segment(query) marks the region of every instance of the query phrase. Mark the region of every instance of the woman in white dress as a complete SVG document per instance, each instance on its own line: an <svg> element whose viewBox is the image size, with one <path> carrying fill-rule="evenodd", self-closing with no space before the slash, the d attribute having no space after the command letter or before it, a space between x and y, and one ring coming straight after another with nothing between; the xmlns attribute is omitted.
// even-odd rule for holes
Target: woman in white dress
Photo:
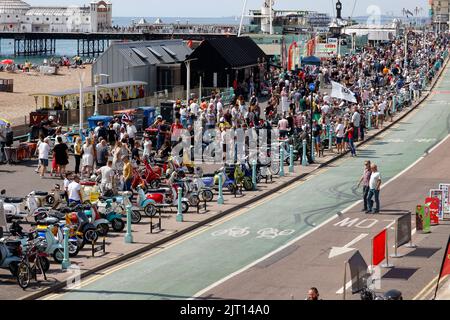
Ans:
<svg viewBox="0 0 450 320"><path fill-rule="evenodd" d="M284 89L281 94L282 109L283 115L284 116L286 116L289 111L289 107L290 105L288 97L288 92L287 94L286 89Z"/></svg>
<svg viewBox="0 0 450 320"><path fill-rule="evenodd" d="M82 148L83 152L82 163L82 175L87 175L87 177L90 177L93 171L94 162L95 158L95 149L91 138L87 138L85 143Z"/></svg>

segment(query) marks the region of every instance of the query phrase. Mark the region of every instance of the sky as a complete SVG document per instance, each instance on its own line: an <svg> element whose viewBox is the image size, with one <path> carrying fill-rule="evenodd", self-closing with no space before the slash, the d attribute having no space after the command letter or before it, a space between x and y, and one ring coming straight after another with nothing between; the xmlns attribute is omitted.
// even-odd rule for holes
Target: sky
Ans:
<svg viewBox="0 0 450 320"><path fill-rule="evenodd" d="M240 16L244 1L240 0L128 0L112 0L113 6L113 16L118 17L221 17ZM408 9L412 12L415 7L422 7L424 11L423 15L427 14L429 9L428 0L342 0L343 8L343 16L348 17L352 15L353 7L356 1L356 4L353 16L368 15L367 10L373 11L371 6L378 6L383 14L401 16L402 8ZM332 8L334 8L336 0L275 0L274 9L299 9L312 10L332 14ZM23 0L31 5L37 6L40 5L63 6L88 4L91 0ZM246 15L249 9L256 9L262 6L263 0L248 0Z"/></svg>

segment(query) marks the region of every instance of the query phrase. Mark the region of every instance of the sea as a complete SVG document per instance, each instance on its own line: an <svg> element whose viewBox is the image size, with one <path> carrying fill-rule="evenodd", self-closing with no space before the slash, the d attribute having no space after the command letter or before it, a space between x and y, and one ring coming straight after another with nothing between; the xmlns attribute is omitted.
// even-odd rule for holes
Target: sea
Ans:
<svg viewBox="0 0 450 320"><path fill-rule="evenodd" d="M239 25L240 21L240 17L201 18L179 17L144 17L149 23L155 22L158 18L162 20L163 23L181 23L213 25L213 24L224 25ZM5 58L12 59L19 64L29 61L35 64L42 64L44 59L48 59L53 56L32 56L28 57L20 56L14 56L14 41L10 39L1 39L0 46L0 60L7 59ZM77 55L77 41L69 40L57 40L56 45L56 52L53 57L58 58L64 56L72 57ZM133 20L137 22L143 17L113 17L113 25L124 27L132 25ZM249 23L248 19L244 19L244 23Z"/></svg>

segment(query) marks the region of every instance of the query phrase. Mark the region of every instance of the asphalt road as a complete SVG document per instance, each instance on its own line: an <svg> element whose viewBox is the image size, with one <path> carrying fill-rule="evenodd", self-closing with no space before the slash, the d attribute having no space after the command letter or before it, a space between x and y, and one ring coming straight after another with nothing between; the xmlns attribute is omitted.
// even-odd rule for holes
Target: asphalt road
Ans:
<svg viewBox="0 0 450 320"><path fill-rule="evenodd" d="M81 287L50 298L69 299L185 299L198 295L239 298L257 298L263 296L282 298L303 298L306 286L317 285L324 289L324 298L339 298L332 294L337 291L341 282L344 256L336 257L335 261L327 261L331 246L343 246L353 239L360 230L337 230L332 232L327 228L316 228L359 200L361 192L355 188L361 173L364 160L369 159L378 164L384 181L388 181L415 162L449 134L450 109L447 103L448 97L444 91L433 95L420 107L393 129L358 152L359 158L349 158L321 171L308 179L230 216L218 223L199 230L187 238L135 260L106 271L83 282ZM209 292L203 290L259 260L268 267L284 260L293 262L285 264L287 277L278 273L252 278L252 284L233 283L229 289L220 287ZM412 209L410 203L420 201L425 190L416 190L415 183L435 183L416 176L411 184L397 184L392 199L383 191L382 200L386 208ZM369 235L360 242L365 243L370 236L395 221L395 217L383 214L377 218L376 226L363 231ZM306 251L299 247L292 246L278 254L275 258L264 259L268 255L302 236L308 245ZM408 285L412 291L406 293L409 297L420 290L430 277L427 273L417 284ZM448 67L435 91L442 91L449 87ZM437 228L430 237L435 247L442 247L441 240L433 238L441 232ZM440 180L446 177L433 166L432 171ZM272 284L258 285L261 277ZM301 260L303 267L298 266L293 257ZM308 279L300 288L299 279ZM363 246L362 252L368 261L367 251ZM275 285L279 279L285 287ZM244 288L241 292L235 288L239 285ZM417 277L422 272L418 270L414 273ZM387 216L391 221L381 221Z"/></svg>

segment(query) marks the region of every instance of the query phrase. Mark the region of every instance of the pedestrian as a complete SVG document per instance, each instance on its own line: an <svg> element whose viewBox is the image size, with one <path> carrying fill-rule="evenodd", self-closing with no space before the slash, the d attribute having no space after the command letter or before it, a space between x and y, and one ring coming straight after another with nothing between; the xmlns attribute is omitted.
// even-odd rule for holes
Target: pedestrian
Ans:
<svg viewBox="0 0 450 320"><path fill-rule="evenodd" d="M321 144L322 126L315 120L313 121L312 133L314 141L315 149L315 150L317 157L320 157Z"/></svg>
<svg viewBox="0 0 450 320"><path fill-rule="evenodd" d="M68 172L65 174L65 178L63 183L64 197L67 202L68 203L69 203L68 188L68 187L73 180L73 174L72 172Z"/></svg>
<svg viewBox="0 0 450 320"><path fill-rule="evenodd" d="M319 298L320 295L318 289L314 287L313 287L308 291L308 295L306 299L306 300L313 301L322 300L320 299Z"/></svg>
<svg viewBox="0 0 450 320"><path fill-rule="evenodd" d="M0 164L2 164L6 163L6 156L4 150L4 149L6 145L6 127L2 125L0 125Z"/></svg>
<svg viewBox="0 0 450 320"><path fill-rule="evenodd" d="M147 135L144 137L143 150L143 156L144 160L149 161L150 156L152 151L152 142L149 135Z"/></svg>
<svg viewBox="0 0 450 320"><path fill-rule="evenodd" d="M69 205L74 204L81 205L83 200L81 192L80 177L76 175L73 180L68 186L67 189L68 191Z"/></svg>
<svg viewBox="0 0 450 320"><path fill-rule="evenodd" d="M137 129L133 122L129 121L127 125L127 129L126 130L128 137L128 141L130 149L133 148L137 132Z"/></svg>
<svg viewBox="0 0 450 320"><path fill-rule="evenodd" d="M96 172L99 175L101 175L101 180L100 189L103 195L105 195L109 192L113 190L114 190L114 179L115 173L113 169L113 161L109 160L106 165L98 169Z"/></svg>
<svg viewBox="0 0 450 320"><path fill-rule="evenodd" d="M40 145L38 149L40 166L41 166L41 175L40 173L41 178L44 178L44 176L47 171L48 163L49 163L48 158L49 160L50 147L49 142L50 144L50 140L49 138L45 138L43 142Z"/></svg>
<svg viewBox="0 0 450 320"><path fill-rule="evenodd" d="M130 160L128 156L124 156L126 157L123 157L123 164L124 162L123 171L124 191L131 191L132 177L133 179L132 170L132 166Z"/></svg>
<svg viewBox="0 0 450 320"><path fill-rule="evenodd" d="M344 151L343 145L344 143L345 132L345 128L343 124L342 123L342 119L340 118L338 118L337 123L335 130L336 136L337 152L338 154L342 154Z"/></svg>
<svg viewBox="0 0 450 320"><path fill-rule="evenodd" d="M372 163L371 168L372 173L371 175L369 183L369 188L370 188L367 199L368 205L368 211L365 213L371 213L375 214L380 212L380 193L382 180L381 179L381 175L379 171L378 173L378 169L377 165L373 164ZM374 211L373 209L373 202L372 198L375 197L375 204L376 206Z"/></svg>
<svg viewBox="0 0 450 320"><path fill-rule="evenodd" d="M106 166L109 156L109 148L107 143L105 139L104 138L100 138L100 142L96 145L96 162L97 168L100 168Z"/></svg>
<svg viewBox="0 0 450 320"><path fill-rule="evenodd" d="M38 155L39 155L39 147L44 141L45 137L41 134L39 135L39 139L36 146L35 156L38 157L38 166L36 170L35 171L36 173L40 173L41 169L41 163L40 163ZM0 158L1 160L1 156L0 154Z"/></svg>
<svg viewBox="0 0 450 320"><path fill-rule="evenodd" d="M372 174L371 167L371 163L370 161L366 161L364 165L364 171L362 176L358 184L358 189L363 183L363 197L364 205L363 212L367 212L369 209L367 198L369 193L370 188L369 187L370 179Z"/></svg>
<svg viewBox="0 0 450 320"><path fill-rule="evenodd" d="M359 112L358 107L354 107L354 112L352 116L352 122L354 125L354 136L353 138L354 142L358 142L359 140L359 134L360 128L361 116Z"/></svg>
<svg viewBox="0 0 450 320"><path fill-rule="evenodd" d="M83 146L82 169L82 175L87 175L88 177L92 174L94 165L95 157L96 159L95 149L93 144L93 140L90 138L86 138L86 142Z"/></svg>
<svg viewBox="0 0 450 320"><path fill-rule="evenodd" d="M59 170L60 177L63 178L63 174L64 176L65 174L66 167L69 163L68 146L64 143L62 137L58 135L57 140L58 143L54 146L53 151L53 159L55 160Z"/></svg>
<svg viewBox="0 0 450 320"><path fill-rule="evenodd" d="M74 149L75 167L75 174L78 175L80 174L80 167L82 156L83 149L81 137L77 137L75 142Z"/></svg>
<svg viewBox="0 0 450 320"><path fill-rule="evenodd" d="M354 124L351 122L348 126L346 132L346 133L348 136L348 143L352 156L352 157L356 157L356 150L354 142L354 134L355 130L354 128Z"/></svg>

